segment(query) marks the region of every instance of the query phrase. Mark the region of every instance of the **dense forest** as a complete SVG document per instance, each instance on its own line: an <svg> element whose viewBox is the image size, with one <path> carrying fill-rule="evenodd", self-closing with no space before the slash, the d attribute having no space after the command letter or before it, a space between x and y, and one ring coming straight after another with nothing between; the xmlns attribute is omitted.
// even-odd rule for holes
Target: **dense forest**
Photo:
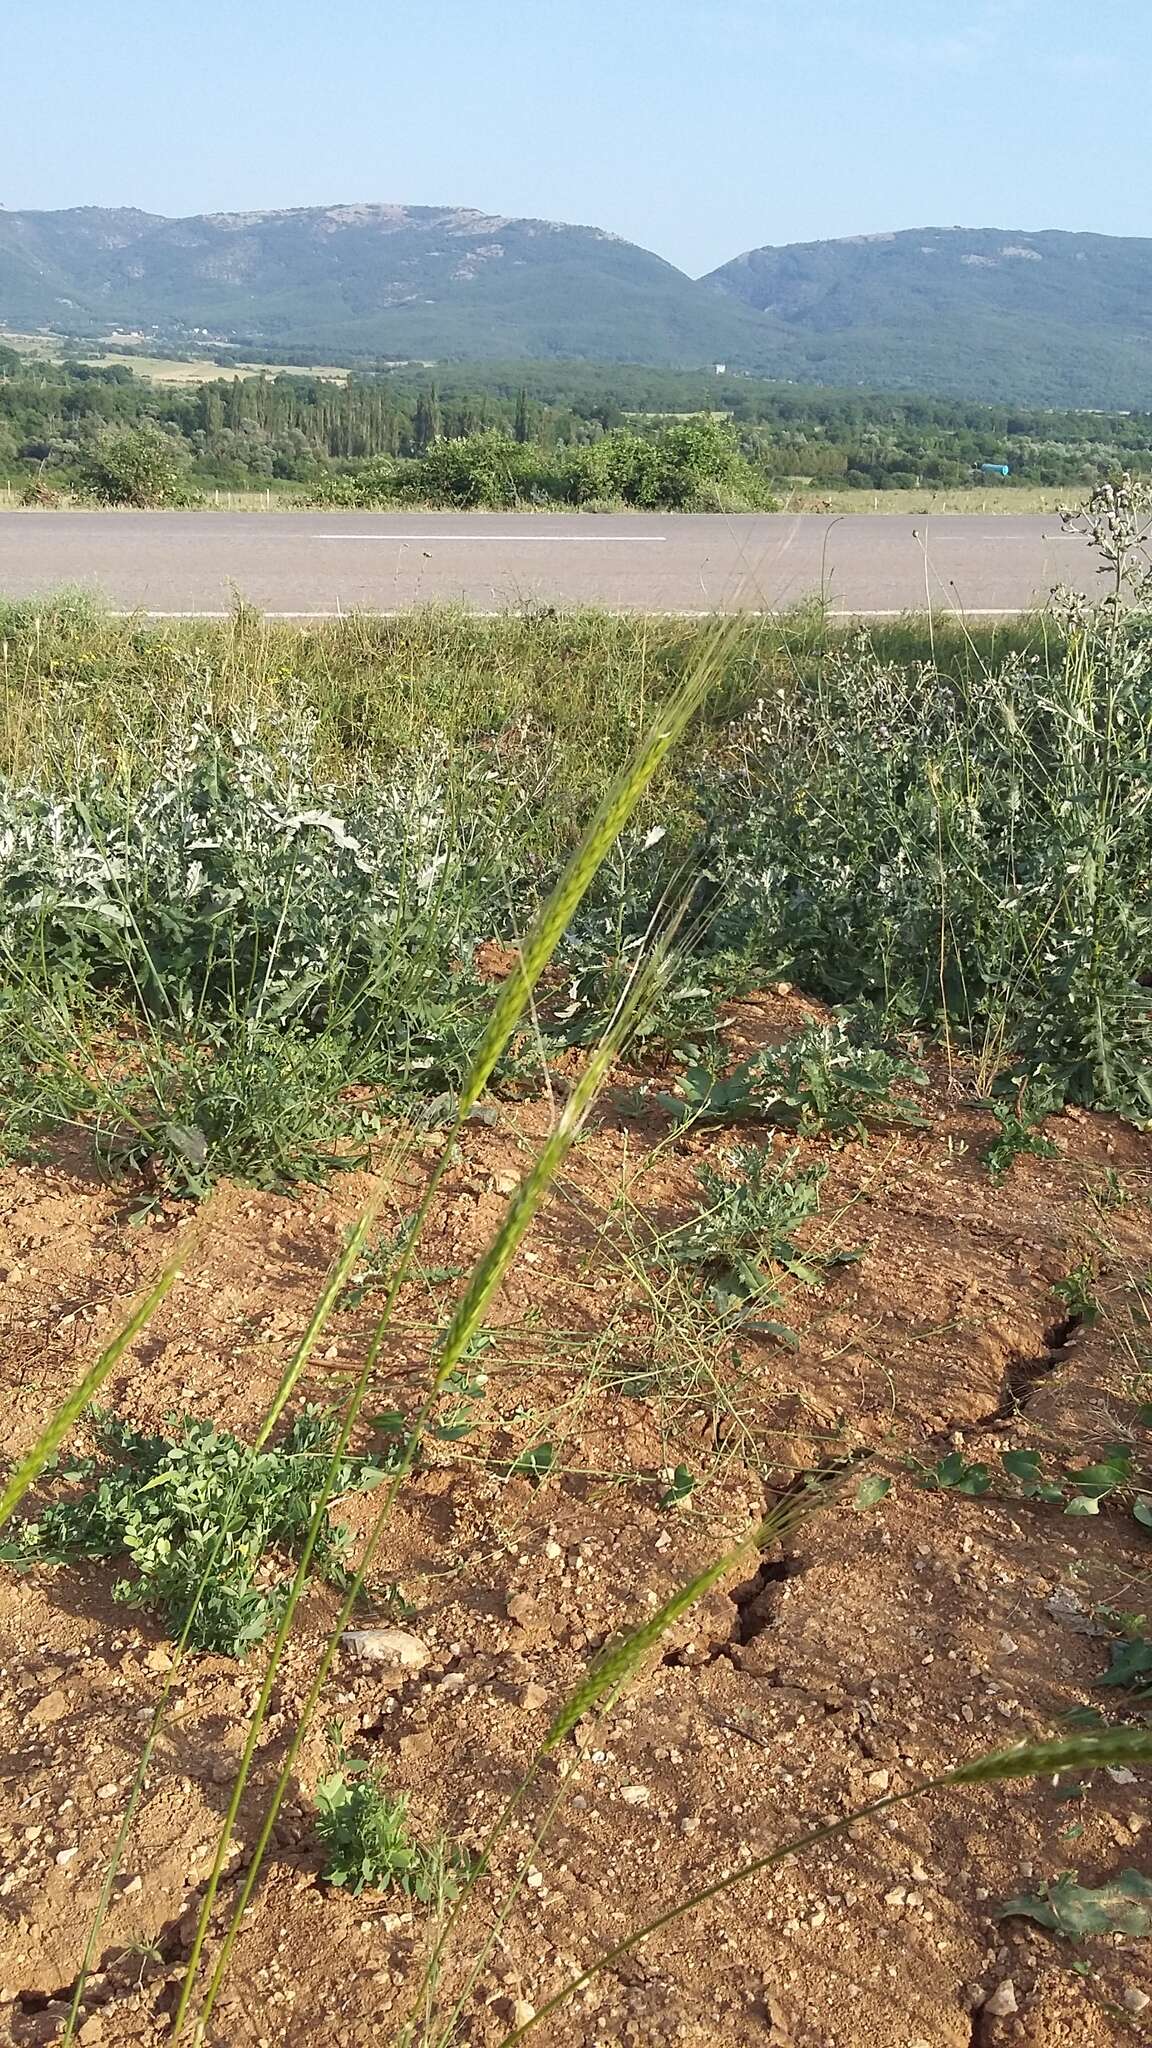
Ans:
<svg viewBox="0 0 1152 2048"><path fill-rule="evenodd" d="M214 378L206 361L204 382L183 387L148 383L124 363L47 362L0 347L0 476L33 500L60 491L131 499L108 473L150 467L168 479L164 493L293 484L308 494L361 504L422 489L451 503L486 502L483 485L459 491L464 451L448 444L474 443L482 470L500 469L497 502L544 497L579 502L612 495L634 503L690 502L690 490L660 498L642 442L690 454L701 482L730 485L730 502L764 503L769 492L802 484L828 494L842 488L961 487L987 480L983 465L1008 465L1010 482L1029 486L1082 487L1117 469L1152 472L1152 415L1061 412L795 386L741 376L563 363L380 368L350 373L347 383L276 369L241 379Z"/></svg>

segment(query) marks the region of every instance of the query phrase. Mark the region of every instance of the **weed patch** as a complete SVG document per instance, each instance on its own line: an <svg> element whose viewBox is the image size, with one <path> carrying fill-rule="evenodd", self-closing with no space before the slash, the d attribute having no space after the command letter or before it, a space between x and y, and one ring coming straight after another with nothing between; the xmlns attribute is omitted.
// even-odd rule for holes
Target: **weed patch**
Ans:
<svg viewBox="0 0 1152 2048"><path fill-rule="evenodd" d="M81 1560L122 1561L131 1569L112 1588L117 1599L156 1613L173 1639L179 1636L195 1603L188 1640L193 1647L239 1658L267 1635L281 1613L289 1582L275 1564L297 1550L313 1515L336 1434L332 1419L311 1408L297 1419L280 1445L258 1452L209 1423L186 1417L172 1437L148 1436L108 1413L95 1417L96 1454L67 1461L54 1476L53 1497L0 1551L5 1562L19 1567L72 1564ZM325 1517L314 1554L318 1571L336 1585L344 1584L344 1531ZM369 1460L348 1458L339 1465L334 1494L378 1485L386 1468ZM205 1566L212 1560L211 1573L202 1589Z"/></svg>

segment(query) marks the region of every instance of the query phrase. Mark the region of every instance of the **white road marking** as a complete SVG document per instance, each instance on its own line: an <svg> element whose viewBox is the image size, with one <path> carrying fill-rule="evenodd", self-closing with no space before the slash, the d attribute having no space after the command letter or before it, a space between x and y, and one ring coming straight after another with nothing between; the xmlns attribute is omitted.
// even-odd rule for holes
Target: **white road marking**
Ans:
<svg viewBox="0 0 1152 2048"><path fill-rule="evenodd" d="M630 535L608 534L542 535L474 533L447 534L439 533L430 534L324 533L314 532L305 537L314 541L329 543L358 542L419 544L476 543L524 545L529 544L553 544L567 546L578 544L602 545L607 544L639 545L644 544L666 544L668 535Z"/></svg>
<svg viewBox="0 0 1152 2048"><path fill-rule="evenodd" d="M1006 608L967 607L955 606L934 606L930 612L933 618L947 617L965 619L1021 618L1042 607L1038 605ZM924 607L907 606L881 610L861 610L847 609L827 612L826 617L833 619L884 619L921 617L925 615Z"/></svg>
<svg viewBox="0 0 1152 2048"><path fill-rule="evenodd" d="M610 607L572 606L572 610L603 609L616 616L679 618L730 622L734 618L783 619L796 607L791 606L748 608L736 612L702 609L660 607L615 611ZM384 619L409 618L423 607L416 605L382 609L353 603L343 607L309 612L256 609L262 618L272 621L338 621L353 616ZM116 619L191 620L225 620L234 616L234 610L154 610L138 607L130 610L114 609L106 615ZM934 607L932 618L981 619L1025 619L1044 608L1040 605L995 609L976 607ZM827 612L829 620L859 621L924 617L923 608L908 606L883 610L851 609ZM494 620L535 615L536 605L485 610L463 607L464 615L469 620ZM549 607L562 612L566 607Z"/></svg>

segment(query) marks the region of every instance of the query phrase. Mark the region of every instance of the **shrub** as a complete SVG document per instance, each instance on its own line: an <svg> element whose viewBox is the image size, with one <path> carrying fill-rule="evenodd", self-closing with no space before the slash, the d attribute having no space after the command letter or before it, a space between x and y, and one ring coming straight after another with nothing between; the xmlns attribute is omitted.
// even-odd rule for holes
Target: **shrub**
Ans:
<svg viewBox="0 0 1152 2048"><path fill-rule="evenodd" d="M1151 1119L1149 966L1152 935L1152 644L1138 622L1105 606L1071 615L1065 647L1051 661L1015 654L968 682L929 665L895 666L862 642L825 659L815 688L784 688L734 727L728 768L700 785L700 802L710 821L705 865L717 878L708 943L751 977L777 971L836 1003L865 1001L892 1023L943 1029L1032 1081L1039 1112L1069 1100Z"/></svg>
<svg viewBox="0 0 1152 2048"><path fill-rule="evenodd" d="M137 427L107 427L82 454L77 465L81 486L103 504L145 508L176 505L189 500L185 478L187 455L182 443L149 421Z"/></svg>

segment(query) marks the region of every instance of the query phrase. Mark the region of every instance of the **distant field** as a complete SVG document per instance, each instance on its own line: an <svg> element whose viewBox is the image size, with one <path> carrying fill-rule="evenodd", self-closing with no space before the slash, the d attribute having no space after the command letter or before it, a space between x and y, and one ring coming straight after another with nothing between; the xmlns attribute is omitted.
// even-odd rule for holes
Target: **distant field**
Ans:
<svg viewBox="0 0 1152 2048"><path fill-rule="evenodd" d="M155 383L188 386L210 381L233 381L253 376L285 374L310 375L341 383L348 382L348 369L330 365L290 364L265 364L239 361L222 366L202 358L176 358L94 350L79 356L65 358L102 367L124 364L136 376ZM28 355L46 360L63 360L57 337L22 333L0 329L0 341Z"/></svg>
<svg viewBox="0 0 1152 2048"><path fill-rule="evenodd" d="M340 383L347 382L349 371L330 365L236 363L224 366L202 360L136 356L110 353L87 356L82 359L102 367L123 363L137 376L157 383L194 385L209 381L234 381L256 375L309 375Z"/></svg>

